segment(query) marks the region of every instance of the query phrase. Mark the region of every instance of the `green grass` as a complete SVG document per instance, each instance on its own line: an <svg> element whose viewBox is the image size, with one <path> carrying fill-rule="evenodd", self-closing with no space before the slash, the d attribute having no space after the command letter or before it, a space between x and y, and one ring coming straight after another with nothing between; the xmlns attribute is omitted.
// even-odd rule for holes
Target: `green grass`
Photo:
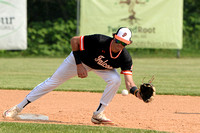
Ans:
<svg viewBox="0 0 200 133"><path fill-rule="evenodd" d="M200 96L199 82L200 76L200 58L187 58L183 59L171 58L137 58L133 60L133 78L136 84L139 86L145 76L144 82L148 82L148 81L154 74L155 78L153 83L157 90L157 94L187 95ZM42 82L47 78L51 76L63 61L65 58L0 58L0 89L27 89L31 90L38 84ZM56 90L67 91L80 91L103 92L106 84L102 79L92 72L90 72L88 78L82 79L75 77L66 82L57 88ZM121 75L122 83L118 92L125 88L124 79L123 75ZM120 69L117 70L120 72Z"/></svg>
<svg viewBox="0 0 200 133"><path fill-rule="evenodd" d="M1 122L0 125L0 133L95 133L93 132L98 133L165 133L167 132L162 132L150 130L131 129L125 128L110 127L102 126L87 126L73 125L69 125L51 124L45 124L27 123L15 123Z"/></svg>

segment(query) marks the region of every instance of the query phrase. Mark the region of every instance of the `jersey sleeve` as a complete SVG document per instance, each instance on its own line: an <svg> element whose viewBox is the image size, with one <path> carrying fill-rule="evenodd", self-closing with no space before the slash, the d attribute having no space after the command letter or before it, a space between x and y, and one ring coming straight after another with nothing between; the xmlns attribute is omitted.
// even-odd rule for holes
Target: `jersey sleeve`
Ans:
<svg viewBox="0 0 200 133"><path fill-rule="evenodd" d="M85 51L83 50L94 48L99 44L101 43L100 35L96 34L92 35L80 36L80 49L79 47L80 51Z"/></svg>
<svg viewBox="0 0 200 133"><path fill-rule="evenodd" d="M84 36L80 36L80 51L81 51L85 50L84 45Z"/></svg>
<svg viewBox="0 0 200 133"><path fill-rule="evenodd" d="M134 65L131 65L131 68L128 70L121 70L121 74L128 75L132 75L132 66Z"/></svg>
<svg viewBox="0 0 200 133"><path fill-rule="evenodd" d="M122 63L121 68L121 74L128 75L132 75L132 69L133 65L132 62L132 58L127 51L123 51L125 52L124 55L123 59L121 65Z"/></svg>

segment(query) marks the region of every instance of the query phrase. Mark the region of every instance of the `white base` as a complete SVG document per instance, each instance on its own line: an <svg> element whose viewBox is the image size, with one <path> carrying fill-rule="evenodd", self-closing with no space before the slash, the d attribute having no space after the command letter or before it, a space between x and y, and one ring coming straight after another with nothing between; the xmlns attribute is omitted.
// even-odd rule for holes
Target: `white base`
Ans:
<svg viewBox="0 0 200 133"><path fill-rule="evenodd" d="M24 120L49 120L49 117L44 115L36 114L20 114L16 116L15 119Z"/></svg>

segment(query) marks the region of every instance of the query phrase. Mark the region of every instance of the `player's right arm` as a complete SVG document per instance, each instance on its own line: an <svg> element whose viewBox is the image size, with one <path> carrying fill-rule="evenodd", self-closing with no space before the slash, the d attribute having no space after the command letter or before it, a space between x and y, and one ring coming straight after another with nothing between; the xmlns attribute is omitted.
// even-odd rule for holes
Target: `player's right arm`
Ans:
<svg viewBox="0 0 200 133"><path fill-rule="evenodd" d="M79 36L75 36L71 38L71 43L72 51L79 51L80 41L80 37Z"/></svg>
<svg viewBox="0 0 200 133"><path fill-rule="evenodd" d="M81 61L79 56L80 48L80 37L78 36L74 36L71 40L71 45L74 56L76 63L77 67L77 71L78 77L83 78L87 77L88 76L87 71L83 65Z"/></svg>

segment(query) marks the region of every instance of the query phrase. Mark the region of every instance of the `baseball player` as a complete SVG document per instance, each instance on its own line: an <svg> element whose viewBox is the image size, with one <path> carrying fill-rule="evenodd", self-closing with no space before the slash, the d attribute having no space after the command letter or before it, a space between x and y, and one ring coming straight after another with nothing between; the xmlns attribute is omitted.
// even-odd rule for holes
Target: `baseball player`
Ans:
<svg viewBox="0 0 200 133"><path fill-rule="evenodd" d="M132 78L132 59L125 47L126 46L132 44L131 37L131 32L128 28L120 27L117 32L113 34L113 38L100 34L89 35L81 36L76 36L71 39L71 43L72 51L68 57L64 61L52 76L41 83L34 88L25 98L22 102L7 110L3 112L3 117L8 118L13 118L25 108L25 106L51 91L66 81L75 76L77 76L80 78L85 78L88 76L88 72L92 71L104 79L107 85L100 100L100 103L96 110L93 114L91 120L95 124L113 124L115 123L106 117L103 112L115 95L121 83L121 79L120 76L116 70L116 68L121 68L121 74L124 74L124 76L126 87L129 92L133 94L141 100L141 97L135 84Z"/></svg>

